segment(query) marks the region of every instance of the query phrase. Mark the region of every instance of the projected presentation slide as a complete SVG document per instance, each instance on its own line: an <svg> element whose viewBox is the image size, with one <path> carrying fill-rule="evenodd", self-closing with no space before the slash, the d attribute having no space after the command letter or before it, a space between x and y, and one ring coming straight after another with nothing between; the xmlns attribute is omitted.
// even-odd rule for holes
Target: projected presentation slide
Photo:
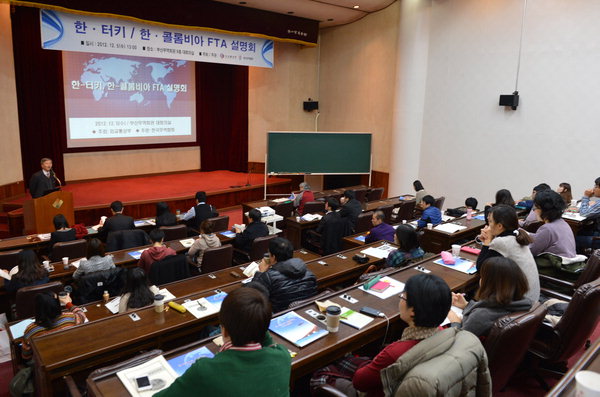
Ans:
<svg viewBox="0 0 600 397"><path fill-rule="evenodd" d="M73 52L63 52L64 91L67 127L67 148L192 142L196 142L195 99L195 86L194 63L189 61L127 56Z"/></svg>

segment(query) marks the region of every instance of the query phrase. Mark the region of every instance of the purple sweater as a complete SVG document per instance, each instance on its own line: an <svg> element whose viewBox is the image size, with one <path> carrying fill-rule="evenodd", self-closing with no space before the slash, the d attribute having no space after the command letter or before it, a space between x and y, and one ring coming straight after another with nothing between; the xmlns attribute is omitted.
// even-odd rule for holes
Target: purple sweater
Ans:
<svg viewBox="0 0 600 397"><path fill-rule="evenodd" d="M568 223L564 219L560 218L552 222L545 223L538 229L536 233L531 235L534 241L530 246L530 250L535 257L543 253L550 253L567 258L572 258L576 256L576 247L574 235Z"/></svg>
<svg viewBox="0 0 600 397"><path fill-rule="evenodd" d="M382 223L373 227L370 231L365 240L366 244L380 240L386 240L390 242L394 242L395 229L391 226L385 223Z"/></svg>

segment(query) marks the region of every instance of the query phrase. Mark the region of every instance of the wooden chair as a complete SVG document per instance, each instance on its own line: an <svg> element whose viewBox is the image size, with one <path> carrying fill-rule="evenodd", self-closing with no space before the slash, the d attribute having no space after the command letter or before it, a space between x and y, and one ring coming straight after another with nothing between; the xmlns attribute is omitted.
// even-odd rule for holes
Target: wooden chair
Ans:
<svg viewBox="0 0 600 397"><path fill-rule="evenodd" d="M325 210L325 206L324 202L318 201L311 201L313 202L309 202L305 203L304 208L304 214L308 214L309 213L313 214L315 213L324 212Z"/></svg>
<svg viewBox="0 0 600 397"><path fill-rule="evenodd" d="M213 228L213 232L218 232L225 231L229 229L229 216L227 215L224 215L215 217L207 219L212 222Z"/></svg>
<svg viewBox="0 0 600 397"><path fill-rule="evenodd" d="M165 258L152 264L150 270L148 277L152 284L156 285L160 285L184 279L190 277L190 269L184 254L180 254L178 255L172 255Z"/></svg>
<svg viewBox="0 0 600 397"><path fill-rule="evenodd" d="M445 197L443 195L442 197L436 198L434 204L435 208L436 207L442 211L443 205L445 201Z"/></svg>
<svg viewBox="0 0 600 397"><path fill-rule="evenodd" d="M383 187L381 187L372 189L371 190L368 194L367 198L369 202L372 201L374 201L381 200L381 199L383 195L384 189Z"/></svg>
<svg viewBox="0 0 600 397"><path fill-rule="evenodd" d="M355 199L362 203L365 203L367 200L368 189L366 188L360 188L362 189L358 189L354 190L355 195Z"/></svg>
<svg viewBox="0 0 600 397"><path fill-rule="evenodd" d="M583 285L593 281L600 277L600 249L596 249L590 256L584 269L579 276L576 281L572 282L547 275L541 274L539 276L542 287L542 293L546 295L551 295L563 300L569 300L577 289Z"/></svg>
<svg viewBox="0 0 600 397"><path fill-rule="evenodd" d="M6 251L0 252L0 268L10 271L13 267L17 266L22 249Z"/></svg>
<svg viewBox="0 0 600 397"><path fill-rule="evenodd" d="M63 284L59 281L54 281L49 283L26 287L17 290L15 299L16 313L16 320L19 320L35 316L35 297L38 293L47 292L53 292L57 294L63 290Z"/></svg>
<svg viewBox="0 0 600 397"><path fill-rule="evenodd" d="M202 258L201 269L201 274L211 273L220 270L227 268L232 266L233 252L233 246L229 244L226 244L220 247L210 248L205 250Z"/></svg>
<svg viewBox="0 0 600 397"><path fill-rule="evenodd" d="M401 222L404 220L409 220L413 219L413 214L415 209L416 203L415 199L406 203L403 203L399 208L398 212L394 220L392 221L397 222Z"/></svg>
<svg viewBox="0 0 600 397"><path fill-rule="evenodd" d="M394 204L390 204L388 205L381 206L376 209L376 210L381 211L384 213L385 217L384 222L388 224L392 223L392 212L394 208Z"/></svg>
<svg viewBox="0 0 600 397"><path fill-rule="evenodd" d="M371 220L372 220L373 211L368 211L370 212L364 212L360 214L359 214L355 227L354 233L362 233L367 231L371 229L372 228L372 224Z"/></svg>
<svg viewBox="0 0 600 397"><path fill-rule="evenodd" d="M120 231L116 231L108 233L106 248L108 252L126 249L135 247L144 246L150 244L150 240L146 232L142 230L124 230Z"/></svg>
<svg viewBox="0 0 600 397"><path fill-rule="evenodd" d="M159 228L165 233L164 241L170 241L174 240L187 239L187 226L183 224L172 226L163 226Z"/></svg>
<svg viewBox="0 0 600 397"><path fill-rule="evenodd" d="M261 259L264 255L264 254L269 252L269 243L271 239L277 237L277 235L268 235L270 236L260 237L256 238L253 242L250 252L246 252L241 250L237 248L234 248L233 259L234 263L238 265Z"/></svg>
<svg viewBox="0 0 600 397"><path fill-rule="evenodd" d="M58 242L53 245L50 260L54 262L59 261L64 257L75 258L81 258L86 256L87 250L87 241L84 239L79 239L71 241L63 242Z"/></svg>

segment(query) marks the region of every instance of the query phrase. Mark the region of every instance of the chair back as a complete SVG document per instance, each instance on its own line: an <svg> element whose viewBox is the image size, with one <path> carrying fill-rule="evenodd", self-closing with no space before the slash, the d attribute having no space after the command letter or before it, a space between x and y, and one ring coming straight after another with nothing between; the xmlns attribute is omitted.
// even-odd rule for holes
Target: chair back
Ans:
<svg viewBox="0 0 600 397"><path fill-rule="evenodd" d="M232 266L233 252L233 246L230 244L226 244L219 247L209 248L204 251L201 267L201 274L209 273L224 269Z"/></svg>
<svg viewBox="0 0 600 397"><path fill-rule="evenodd" d="M413 215L415 208L416 204L416 200L412 200L407 202L400 205L397 216L396 217L396 222L400 222L404 220L409 220L413 219Z"/></svg>
<svg viewBox="0 0 600 397"><path fill-rule="evenodd" d="M351 227L347 219L341 218L337 212L334 216L330 216L328 221L324 225L322 230L320 242L321 254L326 255L332 254L341 251L343 248L343 237L344 237L352 233Z"/></svg>
<svg viewBox="0 0 600 397"><path fill-rule="evenodd" d="M171 226L165 226L159 227L165 234L164 241L178 240L187 238L187 227L184 223L179 225Z"/></svg>
<svg viewBox="0 0 600 397"><path fill-rule="evenodd" d="M20 254L23 250L21 248L17 250L6 251L0 252L0 268L10 271L13 267L17 266Z"/></svg>
<svg viewBox="0 0 600 397"><path fill-rule="evenodd" d="M373 225L372 224L371 220L372 220L373 211L368 211L370 212L364 212L358 215L358 217L356 223L354 232L357 233L362 233L367 231L371 229Z"/></svg>
<svg viewBox="0 0 600 397"><path fill-rule="evenodd" d="M63 290L63 284L59 281L54 281L49 283L26 287L21 288L17 290L15 299L16 313L16 319L19 320L35 316L35 296L39 293L49 291L59 294L58 293Z"/></svg>
<svg viewBox="0 0 600 397"><path fill-rule="evenodd" d="M580 286L575 292L564 314L561 319L554 328L554 336L547 346L548 350L545 358L551 362L555 362L566 361L582 347L595 329L600 317L600 278L591 282Z"/></svg>
<svg viewBox="0 0 600 397"><path fill-rule="evenodd" d="M374 201L381 200L381 199L383 195L384 189L383 187L381 187L372 189L371 190L368 195L368 201Z"/></svg>
<svg viewBox="0 0 600 397"><path fill-rule="evenodd" d="M488 336L483 344L487 354L490 373L492 379L493 393L497 393L504 388L524 357L546 314L547 310L543 305L536 303L529 311L513 313L496 320Z"/></svg>
<svg viewBox="0 0 600 397"><path fill-rule="evenodd" d="M268 236L255 238L252 245L250 252L248 253L251 261L259 260L263 257L265 253L269 252L269 242L278 235L270 235Z"/></svg>
<svg viewBox="0 0 600 397"><path fill-rule="evenodd" d="M50 260L54 262L59 261L64 257L75 258L81 258L86 256L87 250L87 241L84 239L79 239L71 241L63 242L58 242L53 245Z"/></svg>
<svg viewBox="0 0 600 397"><path fill-rule="evenodd" d="M312 214L325 211L325 206L324 202L318 201L312 201L304 204L304 209L303 213L306 214L310 213Z"/></svg>
<svg viewBox="0 0 600 397"><path fill-rule="evenodd" d="M139 230L125 230L110 232L107 238L107 246L106 250L109 252L126 249L134 247L142 246L150 244L149 238L146 232L142 230L138 229Z"/></svg>
<svg viewBox="0 0 600 397"><path fill-rule="evenodd" d="M530 223L523 227L523 229L530 233L536 233L539 228L545 223L541 221L537 221L535 222Z"/></svg>
<svg viewBox="0 0 600 397"><path fill-rule="evenodd" d="M578 288L584 284L588 283L600 278L600 249L596 249L589 258L585 267L578 278L574 284L574 289Z"/></svg>
<svg viewBox="0 0 600 397"><path fill-rule="evenodd" d="M381 211L384 213L385 217L384 222L388 224L392 223L392 212L394 208L394 204L390 204L388 205L381 206L376 209L377 210Z"/></svg>
<svg viewBox="0 0 600 397"><path fill-rule="evenodd" d="M284 218L291 217L294 209L293 204L294 204L291 200L286 202L276 204L273 208L276 214L281 216Z"/></svg>
<svg viewBox="0 0 600 397"><path fill-rule="evenodd" d="M229 229L229 216L227 215L223 215L207 219L212 222L213 226L213 232L218 232L225 231Z"/></svg>
<svg viewBox="0 0 600 397"><path fill-rule="evenodd" d="M77 280L77 288L73 294L73 300L75 304L79 305L101 300L104 291L108 291L110 296L119 296L122 294L124 285L124 268L117 267L111 269L89 273L82 276Z"/></svg>
<svg viewBox="0 0 600 397"><path fill-rule="evenodd" d="M152 284L157 285L161 285L190 277L190 269L184 254L180 254L178 255L171 255L159 261L154 262L151 266L149 274L149 278Z"/></svg>
<svg viewBox="0 0 600 397"><path fill-rule="evenodd" d="M367 201L367 197L368 189L366 188L360 188L362 189L358 189L354 190L356 200L357 200L362 203L364 203Z"/></svg>
<svg viewBox="0 0 600 397"><path fill-rule="evenodd" d="M445 197L443 195L442 197L436 198L434 203L434 207L437 207L441 211L443 207L443 205L445 201Z"/></svg>

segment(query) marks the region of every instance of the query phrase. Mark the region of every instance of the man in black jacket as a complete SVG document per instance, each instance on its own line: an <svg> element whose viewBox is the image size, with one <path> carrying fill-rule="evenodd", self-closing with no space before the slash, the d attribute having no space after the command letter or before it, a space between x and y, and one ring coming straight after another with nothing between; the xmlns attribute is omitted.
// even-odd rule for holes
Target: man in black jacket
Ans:
<svg viewBox="0 0 600 397"><path fill-rule="evenodd" d="M29 190L32 198L38 198L44 196L45 192L52 190L56 188L56 181L54 173L52 169L52 160L49 158L42 158L40 163L41 165L41 170L33 174L30 180L29 185Z"/></svg>
<svg viewBox="0 0 600 397"><path fill-rule="evenodd" d="M337 199L331 197L326 199L325 206L326 213L321 219L316 229L317 233L321 234L320 242L323 256L340 251L342 248L342 238L352 233L351 232L349 224L345 219L341 218L340 214L336 212L339 207L339 203Z"/></svg>
<svg viewBox="0 0 600 397"><path fill-rule="evenodd" d="M270 241L269 245L270 259L264 258L259 265L259 271L255 273L253 281L262 284L268 291L274 314L286 309L292 302L309 298L317 294L317 284L315 275L307 268L305 263L301 259L293 257L293 246L289 240L277 237Z"/></svg>
<svg viewBox="0 0 600 397"><path fill-rule="evenodd" d="M127 230L134 230L135 228L134 220L132 217L128 216L122 214L124 207L122 201L115 201L111 203L111 213L114 215L105 220L104 224L102 226L98 231L99 233L98 238L105 242L109 233L114 231Z"/></svg>
<svg viewBox="0 0 600 397"><path fill-rule="evenodd" d="M267 225L261 222L261 212L257 209L253 209L249 211L248 216L251 221L246 227L243 232L238 228L235 229L236 235L233 241L234 247L242 250L248 252L251 250L254 239L269 235L269 231Z"/></svg>
<svg viewBox="0 0 600 397"><path fill-rule="evenodd" d="M362 212L362 207L361 202L355 199L355 194L353 190L346 190L343 195L341 199L342 205L341 209L339 213L342 218L346 218L353 232L355 230L356 224L358 217Z"/></svg>

